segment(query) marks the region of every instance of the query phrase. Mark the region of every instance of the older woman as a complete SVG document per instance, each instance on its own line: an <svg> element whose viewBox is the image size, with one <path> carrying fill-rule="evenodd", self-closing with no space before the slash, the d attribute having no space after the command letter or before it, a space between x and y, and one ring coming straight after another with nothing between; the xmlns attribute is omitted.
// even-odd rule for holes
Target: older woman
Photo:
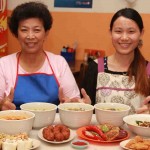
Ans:
<svg viewBox="0 0 150 150"><path fill-rule="evenodd" d="M63 57L44 50L43 45L48 35L52 25L52 17L47 7L43 3L37 2L28 2L20 5L15 8L10 18L9 23L9 28L12 33L18 40L20 44L21 50L16 53L6 56L0 59L0 79L1 83L0 86L0 90L1 110L12 109L19 109L19 107L22 103L39 101L52 103L57 104L61 102L82 101L80 98L80 93L74 78L70 69L67 63ZM85 92L83 89L83 96Z"/></svg>

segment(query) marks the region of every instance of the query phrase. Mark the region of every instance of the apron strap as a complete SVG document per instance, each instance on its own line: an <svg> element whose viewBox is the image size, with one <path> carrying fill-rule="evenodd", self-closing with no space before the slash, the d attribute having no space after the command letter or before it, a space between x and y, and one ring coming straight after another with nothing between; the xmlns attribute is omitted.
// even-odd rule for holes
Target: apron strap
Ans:
<svg viewBox="0 0 150 150"><path fill-rule="evenodd" d="M52 67L49 59L48 56L44 50L44 52L48 61L50 67L52 71L56 81L59 87L60 87L60 84L58 80Z"/></svg>
<svg viewBox="0 0 150 150"><path fill-rule="evenodd" d="M98 58L98 72L104 72L104 59L105 58L102 57Z"/></svg>

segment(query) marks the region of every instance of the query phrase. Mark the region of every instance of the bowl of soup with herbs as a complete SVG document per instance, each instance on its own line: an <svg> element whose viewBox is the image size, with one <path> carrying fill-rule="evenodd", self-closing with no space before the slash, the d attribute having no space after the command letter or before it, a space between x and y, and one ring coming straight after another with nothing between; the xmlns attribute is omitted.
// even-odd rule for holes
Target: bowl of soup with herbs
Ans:
<svg viewBox="0 0 150 150"><path fill-rule="evenodd" d="M94 105L96 118L97 122L101 124L107 123L117 126L122 126L124 124L123 119L123 117L127 116L129 114L131 107L127 105L118 103L98 103Z"/></svg>

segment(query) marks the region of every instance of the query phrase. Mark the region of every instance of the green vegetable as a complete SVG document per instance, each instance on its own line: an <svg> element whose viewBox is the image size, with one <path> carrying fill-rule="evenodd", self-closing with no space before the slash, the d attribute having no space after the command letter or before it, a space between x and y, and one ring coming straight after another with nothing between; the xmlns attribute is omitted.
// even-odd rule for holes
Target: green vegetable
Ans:
<svg viewBox="0 0 150 150"><path fill-rule="evenodd" d="M144 122L142 121L136 121L137 122L135 123L139 125Z"/></svg>
<svg viewBox="0 0 150 150"><path fill-rule="evenodd" d="M109 131L109 127L108 129L107 125L102 125L101 129L104 133Z"/></svg>

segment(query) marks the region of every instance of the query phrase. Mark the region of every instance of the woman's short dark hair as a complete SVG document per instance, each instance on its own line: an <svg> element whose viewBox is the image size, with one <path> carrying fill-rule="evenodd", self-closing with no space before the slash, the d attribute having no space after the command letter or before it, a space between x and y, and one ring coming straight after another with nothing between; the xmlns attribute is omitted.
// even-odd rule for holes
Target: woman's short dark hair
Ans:
<svg viewBox="0 0 150 150"><path fill-rule="evenodd" d="M144 27L143 28L143 24L142 17L140 15L137 11L131 8L124 8L122 9L121 9L115 13L113 17L112 18L111 22L110 23L110 30L112 30L114 22L120 17L123 16L124 17L132 20L135 21L138 26L141 32Z"/></svg>
<svg viewBox="0 0 150 150"><path fill-rule="evenodd" d="M19 22L25 19L32 18L40 18L38 19L42 20L45 31L50 30L50 29L52 25L53 19L50 12L45 4L44 4L40 2L28 2L21 4L16 7L13 11L8 21L8 25L13 35L14 33L15 37L18 37L18 30Z"/></svg>

